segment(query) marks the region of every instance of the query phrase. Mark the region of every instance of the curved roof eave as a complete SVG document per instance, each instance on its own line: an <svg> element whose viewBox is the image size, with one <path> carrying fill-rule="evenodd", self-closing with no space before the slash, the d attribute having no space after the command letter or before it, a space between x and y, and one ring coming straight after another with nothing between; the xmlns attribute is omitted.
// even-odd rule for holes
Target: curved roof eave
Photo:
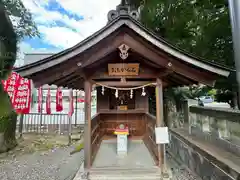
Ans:
<svg viewBox="0 0 240 180"><path fill-rule="evenodd" d="M54 55L47 58L27 65L16 69L17 72L24 76L38 72L45 69L47 67L51 67L58 64L63 62L83 52L89 48L93 46L108 36L122 26L125 25L142 37L160 49L173 56L185 62L193 65L200 68L222 76L228 77L232 69L204 60L195 57L183 51L168 43L163 39L157 36L153 33L144 27L137 21L127 15L128 16L121 16L117 18L113 21L89 37L72 47Z"/></svg>

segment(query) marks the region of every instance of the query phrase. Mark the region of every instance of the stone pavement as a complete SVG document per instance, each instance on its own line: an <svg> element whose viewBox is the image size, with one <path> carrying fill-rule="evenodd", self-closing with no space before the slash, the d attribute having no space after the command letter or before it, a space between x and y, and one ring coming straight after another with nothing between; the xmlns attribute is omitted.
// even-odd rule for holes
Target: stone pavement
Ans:
<svg viewBox="0 0 240 180"><path fill-rule="evenodd" d="M117 146L116 141L112 140L104 140L101 144L97 154L93 163L93 167L118 167L133 168L137 167L146 168L152 168L155 164L150 153L144 143L140 140L133 140L129 141L128 146L128 155L124 157L120 158L119 159L116 153Z"/></svg>
<svg viewBox="0 0 240 180"><path fill-rule="evenodd" d="M101 146L90 171L89 179L94 180L111 179L120 180L127 179L131 180L135 179L154 180L159 180L161 176L160 175L160 170L155 166L150 154L145 146L142 142L133 142L129 143L129 152L127 157L120 160L116 159L116 143L110 142L105 141ZM175 161L174 158L167 154L167 165L172 173L172 180L201 180L201 179L183 166L182 166ZM84 169L82 165L74 180L80 180L85 179L80 176L87 175L83 173ZM167 180L170 178L165 178Z"/></svg>

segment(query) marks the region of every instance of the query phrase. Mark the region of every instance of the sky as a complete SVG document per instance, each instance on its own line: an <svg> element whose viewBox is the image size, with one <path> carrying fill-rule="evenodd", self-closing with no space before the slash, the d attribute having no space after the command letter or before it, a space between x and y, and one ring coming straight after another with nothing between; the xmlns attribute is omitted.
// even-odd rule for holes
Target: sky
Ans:
<svg viewBox="0 0 240 180"><path fill-rule="evenodd" d="M17 61L17 65L21 65L23 62L21 59L23 58L25 53L55 53L71 47L78 43L100 29L106 25L107 21L107 14L110 10L115 9L120 2L120 0L22 0L26 8L29 9L32 14L41 36L40 38L31 38L33 39L25 38L19 45L20 49L19 54L19 60Z"/></svg>

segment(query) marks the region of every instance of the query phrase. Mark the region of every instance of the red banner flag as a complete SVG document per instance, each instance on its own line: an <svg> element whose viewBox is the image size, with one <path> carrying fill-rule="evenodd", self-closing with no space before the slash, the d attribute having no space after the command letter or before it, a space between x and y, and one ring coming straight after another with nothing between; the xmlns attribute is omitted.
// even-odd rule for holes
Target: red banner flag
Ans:
<svg viewBox="0 0 240 180"><path fill-rule="evenodd" d="M32 89L31 84L31 80L26 79L20 76L19 77L19 78L15 88L14 97L12 100L13 106L17 113L22 114L29 114L31 109L31 100L32 102L31 95L32 95L31 91Z"/></svg>
<svg viewBox="0 0 240 180"><path fill-rule="evenodd" d="M26 114L30 112L31 106L31 85L31 81L22 77L17 73L13 71L7 80L2 80L2 82L5 92L6 90L9 96L13 107L16 111L17 113Z"/></svg>
<svg viewBox="0 0 240 180"><path fill-rule="evenodd" d="M56 97L56 110L57 112L61 112L63 110L62 97L62 92L61 88L57 88Z"/></svg>
<svg viewBox="0 0 240 180"><path fill-rule="evenodd" d="M38 113L42 113L42 108L43 98L43 94L42 87L39 87L38 92Z"/></svg>
<svg viewBox="0 0 240 180"><path fill-rule="evenodd" d="M82 103L86 101L82 98L78 98L77 101L77 102Z"/></svg>
<svg viewBox="0 0 240 180"><path fill-rule="evenodd" d="M51 99L50 88L48 88L47 96L46 101L46 112L47 114L51 114Z"/></svg>
<svg viewBox="0 0 240 180"><path fill-rule="evenodd" d="M73 99L73 92L71 89L69 92L69 111L68 116L71 117L72 116L74 112Z"/></svg>

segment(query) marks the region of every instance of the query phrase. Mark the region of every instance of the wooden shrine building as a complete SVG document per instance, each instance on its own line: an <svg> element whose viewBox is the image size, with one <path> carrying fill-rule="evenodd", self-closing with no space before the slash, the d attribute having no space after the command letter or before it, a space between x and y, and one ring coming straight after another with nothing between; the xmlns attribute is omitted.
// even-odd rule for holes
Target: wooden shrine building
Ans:
<svg viewBox="0 0 240 180"><path fill-rule="evenodd" d="M163 163L163 150L160 146L156 145L154 127L164 126L163 101L163 91L165 87L187 85L200 83L212 86L219 76L228 77L230 70L217 65L200 59L188 54L169 44L141 25L138 20L139 16L138 11L131 11L125 4L120 4L117 9L109 12L107 25L100 30L78 44L70 48L59 53L34 63L15 69L23 76L32 79L36 87L46 84L52 84L85 91L85 123L84 138L85 168L90 169L98 152L101 142L106 139L116 138L114 131L117 126L121 124L126 124L129 128L129 139L139 139L143 141L151 154L157 165L161 167ZM91 118L91 92L94 87L97 91L97 114ZM149 98L156 96L156 116L150 115L149 111L150 103Z"/></svg>

